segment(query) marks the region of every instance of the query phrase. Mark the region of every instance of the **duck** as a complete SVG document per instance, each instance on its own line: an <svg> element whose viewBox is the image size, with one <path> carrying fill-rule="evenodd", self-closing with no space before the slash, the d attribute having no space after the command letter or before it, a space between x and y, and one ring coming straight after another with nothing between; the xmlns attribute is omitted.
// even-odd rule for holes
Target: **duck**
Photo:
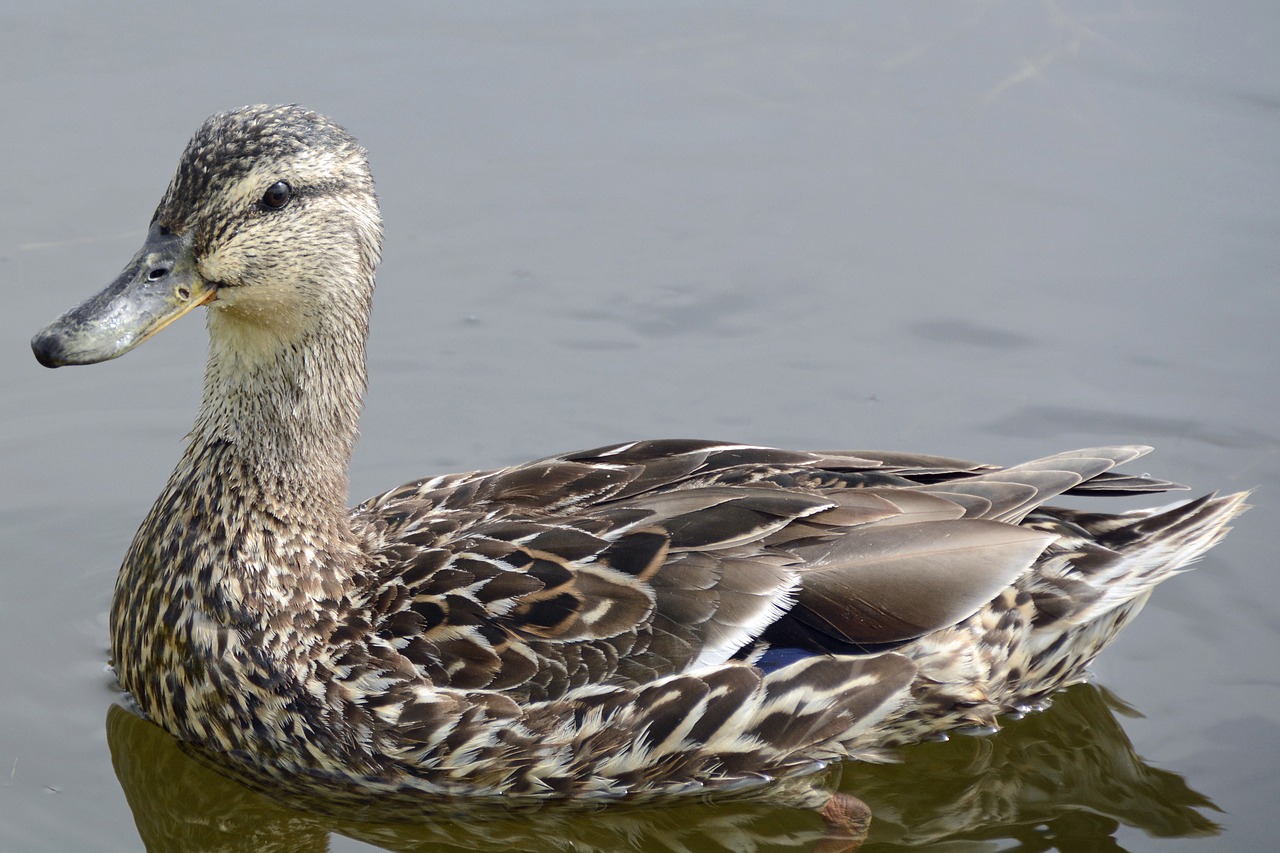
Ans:
<svg viewBox="0 0 1280 853"><path fill-rule="evenodd" d="M1248 497L1243 492L1109 514L1049 505L1056 497L1142 497L1182 486L1117 470L1151 448L1122 445L1067 452L1007 467L906 452L804 452L709 440L634 440L503 468L421 478L348 508L348 471L365 389L368 318L382 243L382 219L365 149L335 121L298 105L257 105L212 115L192 137L152 218L143 246L114 282L40 331L31 342L37 361L48 367L97 363L123 355L198 306L206 309L209 348L200 408L180 459L124 556L110 609L110 655L116 676L141 713L180 741L228 757L273 779L427 797L596 800L749 789L851 760L883 760L897 747L958 732L995 731L1002 718L1040 708L1077 680L1163 581L1187 569L1224 536Z"/></svg>

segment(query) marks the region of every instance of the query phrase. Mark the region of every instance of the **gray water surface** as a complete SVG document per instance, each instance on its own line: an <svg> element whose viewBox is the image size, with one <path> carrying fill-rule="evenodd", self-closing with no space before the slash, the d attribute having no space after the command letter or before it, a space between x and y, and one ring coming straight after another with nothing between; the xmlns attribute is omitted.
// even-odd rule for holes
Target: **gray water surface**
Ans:
<svg viewBox="0 0 1280 853"><path fill-rule="evenodd" d="M466 849L483 841L497 849L811 849L817 818L762 804L476 819L438 815L416 827L350 823L276 805L209 771L148 725L112 709L121 697L106 666L106 613L120 557L177 457L198 401L205 346L200 320L189 317L120 361L51 373L33 361L26 341L53 317L106 284L134 253L186 140L207 114L246 103L297 101L336 117L369 147L388 229L370 340L371 385L352 475L354 501L424 474L489 467L636 437L703 437L803 448L895 448L1007 463L1103 442L1157 445L1136 468L1207 491L1255 488L1254 509L1196 571L1168 583L1095 667L1097 681L994 737L913 747L896 768L845 767L841 785L877 810L866 850L1086 849L1240 851L1270 849L1280 832L1280 610L1274 550L1280 470L1280 9L1273 3L683 3L315 4L291 9L228 1L194 14L164 2L0 4L0 294L0 827L0 848L20 851L173 849Z"/></svg>

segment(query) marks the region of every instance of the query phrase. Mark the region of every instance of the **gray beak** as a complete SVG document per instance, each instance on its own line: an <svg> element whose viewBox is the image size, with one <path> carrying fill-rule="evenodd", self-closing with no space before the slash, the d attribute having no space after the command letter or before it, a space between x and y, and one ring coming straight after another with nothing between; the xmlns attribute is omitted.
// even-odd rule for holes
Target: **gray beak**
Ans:
<svg viewBox="0 0 1280 853"><path fill-rule="evenodd" d="M46 367L95 363L115 358L137 346L186 313L216 298L216 289L202 278L195 268L189 237L173 234L153 223L143 247L116 280L105 289L64 314L34 337L31 344L37 360Z"/></svg>

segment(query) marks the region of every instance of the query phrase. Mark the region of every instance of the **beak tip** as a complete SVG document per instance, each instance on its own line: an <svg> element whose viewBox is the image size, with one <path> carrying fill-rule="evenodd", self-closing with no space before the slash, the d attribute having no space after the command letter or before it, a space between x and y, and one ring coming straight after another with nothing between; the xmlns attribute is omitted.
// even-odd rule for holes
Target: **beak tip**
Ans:
<svg viewBox="0 0 1280 853"><path fill-rule="evenodd" d="M61 358L63 350L62 342L59 336L46 329L32 338L31 347L37 361L46 368L55 368L61 366L65 363Z"/></svg>

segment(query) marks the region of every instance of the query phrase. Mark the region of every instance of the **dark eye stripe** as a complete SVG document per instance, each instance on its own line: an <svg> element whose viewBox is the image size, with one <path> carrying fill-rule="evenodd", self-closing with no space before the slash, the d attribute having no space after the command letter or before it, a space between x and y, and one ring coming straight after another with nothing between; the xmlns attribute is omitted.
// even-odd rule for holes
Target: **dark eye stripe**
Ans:
<svg viewBox="0 0 1280 853"><path fill-rule="evenodd" d="M279 210L286 206L293 197L292 187L284 181L277 181L266 190L261 200L261 205L268 210Z"/></svg>

